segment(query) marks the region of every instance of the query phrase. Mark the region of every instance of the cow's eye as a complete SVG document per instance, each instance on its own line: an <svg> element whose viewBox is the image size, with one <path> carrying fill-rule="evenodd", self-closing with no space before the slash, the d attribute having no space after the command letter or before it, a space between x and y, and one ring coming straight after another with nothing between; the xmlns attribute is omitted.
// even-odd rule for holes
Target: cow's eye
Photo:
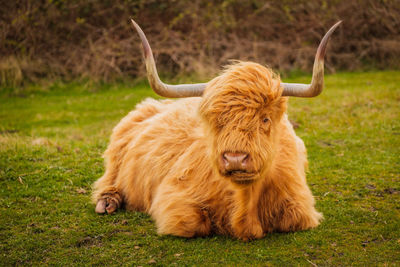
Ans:
<svg viewBox="0 0 400 267"><path fill-rule="evenodd" d="M264 123L268 123L269 122L269 118L264 118L263 121Z"/></svg>

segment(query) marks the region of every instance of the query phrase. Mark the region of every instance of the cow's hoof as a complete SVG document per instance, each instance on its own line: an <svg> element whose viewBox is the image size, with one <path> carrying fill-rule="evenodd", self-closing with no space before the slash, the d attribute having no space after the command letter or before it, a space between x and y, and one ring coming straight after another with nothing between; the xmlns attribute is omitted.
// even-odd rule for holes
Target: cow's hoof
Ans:
<svg viewBox="0 0 400 267"><path fill-rule="evenodd" d="M102 214L106 212L106 201L105 199L102 199L98 200L95 210L96 213Z"/></svg>
<svg viewBox="0 0 400 267"><path fill-rule="evenodd" d="M114 199L110 198L104 198L106 199L102 199L98 200L95 210L95 212L99 214L103 214L106 213L111 214L117 210L118 206L118 205Z"/></svg>

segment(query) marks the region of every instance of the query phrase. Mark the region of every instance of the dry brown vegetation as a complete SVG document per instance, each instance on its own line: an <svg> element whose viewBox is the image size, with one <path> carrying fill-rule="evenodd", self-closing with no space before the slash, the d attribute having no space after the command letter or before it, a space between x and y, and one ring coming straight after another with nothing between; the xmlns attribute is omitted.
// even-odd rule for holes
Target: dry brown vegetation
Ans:
<svg viewBox="0 0 400 267"><path fill-rule="evenodd" d="M84 1L70 0L2 0L0 6L0 78L2 84L18 85L25 81L34 81L56 77L66 79L85 77L108 81L121 78L142 76L144 72L138 38L130 25L129 18L134 18L146 33L153 48L161 73L173 75L195 73L199 77L208 78L230 59L253 60L282 71L301 69L310 72L316 47L323 33L337 20L344 20L342 27L335 35L327 57L327 68L330 72L336 69L350 70L370 68L400 68L400 1L396 0L302 0L298 1L290 0L247 1L233 0L208 1L202 0L161 1L149 0Z"/></svg>

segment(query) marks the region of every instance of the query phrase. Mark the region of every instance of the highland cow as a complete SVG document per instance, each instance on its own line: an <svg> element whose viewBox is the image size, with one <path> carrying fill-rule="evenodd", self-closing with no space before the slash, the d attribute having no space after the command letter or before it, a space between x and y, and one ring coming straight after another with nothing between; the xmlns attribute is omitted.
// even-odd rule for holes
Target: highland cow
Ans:
<svg viewBox="0 0 400 267"><path fill-rule="evenodd" d="M184 99L176 100L161 100L145 99L114 128L110 144L105 153L106 172L94 185L93 200L96 204L96 213L112 213L123 206L129 210L147 212L155 220L159 234L169 234L183 237L206 236L212 233L232 236L242 240L258 239L273 231L285 232L309 229L318 226L322 216L314 207L315 201L306 181L305 172L308 163L304 143L295 133L286 113L288 96L307 97L317 96L323 89L324 55L329 37L340 23L336 23L323 38L316 54L311 85L282 83L279 77L267 68L253 62L237 62L227 67L221 75L204 84L168 85L159 79L150 45L140 27L132 21L141 38L150 85L157 94L166 97Z"/></svg>

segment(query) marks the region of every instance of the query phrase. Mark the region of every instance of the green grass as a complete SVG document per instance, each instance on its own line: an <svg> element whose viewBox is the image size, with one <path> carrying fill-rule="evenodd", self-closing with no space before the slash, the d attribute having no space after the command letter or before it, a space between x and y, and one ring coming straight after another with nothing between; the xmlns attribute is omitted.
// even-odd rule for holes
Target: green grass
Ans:
<svg viewBox="0 0 400 267"><path fill-rule="evenodd" d="M299 127L295 130L305 142L308 149L310 165L308 182L316 198L318 208L325 216L323 223L314 230L286 234L278 233L270 234L263 239L246 243L227 237L217 236L189 239L157 235L154 223L149 216L141 213L121 211L112 216L98 216L90 202L91 185L104 171L102 153L105 149L112 129L123 116L145 97L155 95L143 84L130 89L127 85L96 86L88 84L57 84L45 87L34 86L21 91L3 90L0 94L0 265L146 265L150 264L163 265L316 265L400 265L400 71L365 73L343 73L327 76L324 94L314 99L289 99L289 117ZM310 78L302 75L296 81L307 82Z"/></svg>

